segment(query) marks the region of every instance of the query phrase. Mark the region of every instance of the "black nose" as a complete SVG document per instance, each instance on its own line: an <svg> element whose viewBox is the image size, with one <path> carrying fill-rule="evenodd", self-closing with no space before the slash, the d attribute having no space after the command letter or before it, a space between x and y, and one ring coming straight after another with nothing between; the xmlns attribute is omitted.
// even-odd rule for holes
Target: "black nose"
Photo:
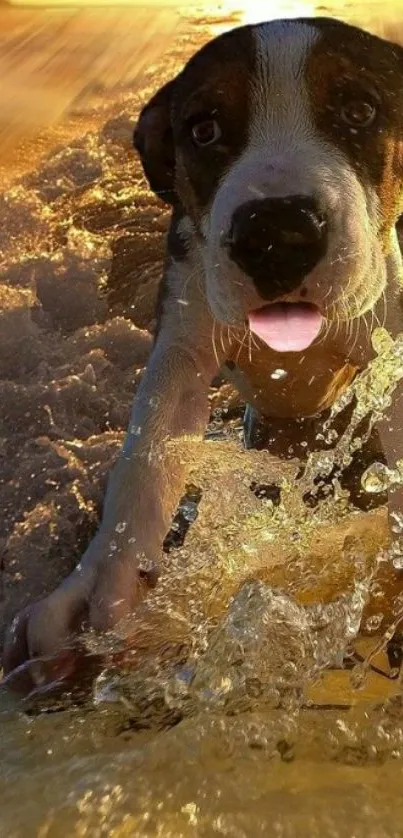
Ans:
<svg viewBox="0 0 403 838"><path fill-rule="evenodd" d="M242 270L252 278L260 296L267 301L296 289L325 254L327 246L327 227L325 219L312 199L304 196L293 195L285 198L273 198L251 201L240 206L234 213L230 233L226 242L230 257Z"/></svg>

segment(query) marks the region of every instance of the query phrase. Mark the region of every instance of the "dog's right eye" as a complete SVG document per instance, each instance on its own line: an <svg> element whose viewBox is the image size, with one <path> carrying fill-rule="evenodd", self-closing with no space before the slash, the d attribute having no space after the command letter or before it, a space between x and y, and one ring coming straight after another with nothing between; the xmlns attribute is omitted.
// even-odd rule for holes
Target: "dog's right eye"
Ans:
<svg viewBox="0 0 403 838"><path fill-rule="evenodd" d="M221 130L219 124L215 119L209 118L193 124L191 131L192 138L198 146L206 146L214 144L221 136Z"/></svg>

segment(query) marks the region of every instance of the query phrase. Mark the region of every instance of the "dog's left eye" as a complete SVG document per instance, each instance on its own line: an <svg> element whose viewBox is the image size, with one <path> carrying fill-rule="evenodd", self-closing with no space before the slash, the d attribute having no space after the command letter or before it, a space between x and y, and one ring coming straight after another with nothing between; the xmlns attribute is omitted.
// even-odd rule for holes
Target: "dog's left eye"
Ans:
<svg viewBox="0 0 403 838"><path fill-rule="evenodd" d="M353 99L342 106L341 113L342 118L345 123L354 128L362 128L369 127L373 122L377 113L376 105L372 102L362 99Z"/></svg>
<svg viewBox="0 0 403 838"><path fill-rule="evenodd" d="M215 119L209 118L211 119L205 119L193 125L192 130L192 137L195 143L200 146L205 146L210 145L218 141L222 133L218 123Z"/></svg>

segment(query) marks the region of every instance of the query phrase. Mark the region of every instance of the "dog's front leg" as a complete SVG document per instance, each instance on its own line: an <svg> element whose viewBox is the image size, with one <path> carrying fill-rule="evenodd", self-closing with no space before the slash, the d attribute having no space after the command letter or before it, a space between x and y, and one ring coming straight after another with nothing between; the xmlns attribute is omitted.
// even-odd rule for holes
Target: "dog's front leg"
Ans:
<svg viewBox="0 0 403 838"><path fill-rule="evenodd" d="M159 335L146 371L135 400L125 443L110 476L100 528L75 570L53 593L17 618L10 629L5 650L5 668L8 672L28 657L52 653L63 646L71 633L75 631L85 614L89 614L90 624L97 629L108 629L132 610L147 582L152 584L156 577L159 557L163 541L184 486L186 468L169 441L186 437L202 437L208 420L208 389L217 367L217 358L211 346L211 317L200 305L195 315L187 308L185 323L179 315L172 317L172 310L162 321Z"/></svg>
<svg viewBox="0 0 403 838"><path fill-rule="evenodd" d="M99 538L102 543L96 571L95 587L91 596L91 625L103 629L115 624L124 613L131 610L138 597L138 587L142 580L148 580L152 584L158 573L158 561L163 541L183 490L186 476L186 452L172 445L172 441L192 437L201 438L208 422L208 390L214 370L208 357L191 347L168 340L161 334L135 401L125 443L109 480Z"/></svg>

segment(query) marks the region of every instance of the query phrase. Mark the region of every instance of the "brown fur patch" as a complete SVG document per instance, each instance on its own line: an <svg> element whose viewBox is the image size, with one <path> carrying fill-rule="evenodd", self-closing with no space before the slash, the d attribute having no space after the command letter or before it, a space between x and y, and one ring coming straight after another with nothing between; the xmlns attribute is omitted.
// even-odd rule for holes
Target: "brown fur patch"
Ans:
<svg viewBox="0 0 403 838"><path fill-rule="evenodd" d="M321 32L320 40L313 49L307 63L306 73L316 124L326 139L340 147L361 179L374 187L380 201L381 219L381 235L386 249L389 242L389 233L402 209L403 149L403 50L399 47L361 30L334 22L317 20L315 24ZM377 116L370 127L352 128L342 120L342 107L350 101L369 98L377 103Z"/></svg>
<svg viewBox="0 0 403 838"><path fill-rule="evenodd" d="M194 221L198 222L206 209L211 203L221 178L241 152L247 143L249 119L249 89L253 71L254 55L252 35L250 28L242 27L225 34L206 45L188 64L176 83L173 104L173 124L176 158L176 189L183 205ZM223 135L215 145L197 148L191 137L192 123L211 115L216 119Z"/></svg>

